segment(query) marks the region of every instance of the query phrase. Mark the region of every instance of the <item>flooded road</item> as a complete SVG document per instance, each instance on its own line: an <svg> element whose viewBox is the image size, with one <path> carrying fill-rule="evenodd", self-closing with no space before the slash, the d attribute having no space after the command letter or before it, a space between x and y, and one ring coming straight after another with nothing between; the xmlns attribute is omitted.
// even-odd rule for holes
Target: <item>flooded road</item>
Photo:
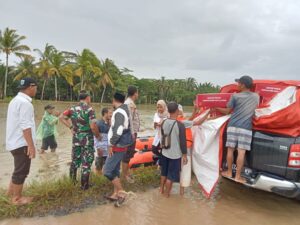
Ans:
<svg viewBox="0 0 300 225"><path fill-rule="evenodd" d="M1 225L50 225L54 224L75 225L141 225L241 225L299 225L300 218L299 209L299 203L270 194L259 191L245 189L242 186L229 181L224 181L221 185L219 192L212 200L207 200L201 197L200 193L189 192L188 196L182 197L175 195L168 199L161 197L157 190L152 190L145 193L137 193L136 198L131 200L121 208L116 208L110 204L87 209L83 212L60 217L50 217L23 219L13 219L0 222ZM174 192L179 191L176 187Z"/></svg>
<svg viewBox="0 0 300 225"><path fill-rule="evenodd" d="M48 152L45 154L37 154L36 159L32 160L31 170L27 181L49 179L57 177L57 175L68 174L71 157L71 140L72 136L70 130L61 124L59 124L57 129L59 134L57 138L58 147L57 152L53 154ZM10 179L13 166L13 159L10 153L5 151L5 141L6 119L7 108L8 104L4 103L0 103L0 130L3 132L0 132L0 187L6 187ZM153 135L152 123L155 107L156 106L140 106L140 111L142 119L140 136L146 136ZM44 106L50 103L45 102L41 103L36 101L34 105L35 111L36 126L38 126L44 113ZM70 103L51 103L56 106L56 110L62 112L72 104ZM100 118L100 111L101 109L100 104L92 104L97 114L97 118ZM37 147L41 148L41 141L37 141Z"/></svg>
<svg viewBox="0 0 300 225"><path fill-rule="evenodd" d="M208 200L201 195L196 185L189 189L185 197L178 196L178 186L175 186L173 193L170 199L166 199L159 194L157 190L153 190L143 193L139 193L122 208L114 208L114 206L109 204L88 209L81 213L76 213L66 216L23 219L14 219L1 221L0 225L49 225L53 224L78 225L84 224L89 225L157 225L181 224L188 225L224 225L228 224L235 225L286 225L300 225L300 202L283 198L279 196L256 190L247 188L233 182L222 179L212 199ZM71 135L69 130L60 125L58 128L59 133L58 142L59 146L56 154L48 153L44 155L38 155L37 159L33 160L32 169L28 180L37 179L51 179L60 174L67 173L70 159L71 139ZM0 103L0 129L4 132L0 132L0 187L6 187L9 180L13 166L12 156L4 151L5 124L7 104ZM149 135L153 133L152 127L153 106L141 106L140 109L142 116L142 131L141 136L145 135ZM35 105L37 125L43 114L43 104L37 103ZM58 103L56 108L60 111L68 107L68 103ZM100 105L94 105L98 115L99 115ZM192 110L189 107L186 111Z"/></svg>

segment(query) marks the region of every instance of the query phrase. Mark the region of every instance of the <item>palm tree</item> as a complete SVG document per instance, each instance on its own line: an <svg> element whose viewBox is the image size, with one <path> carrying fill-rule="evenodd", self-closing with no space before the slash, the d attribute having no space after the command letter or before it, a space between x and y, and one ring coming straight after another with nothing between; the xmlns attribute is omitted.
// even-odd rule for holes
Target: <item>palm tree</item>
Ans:
<svg viewBox="0 0 300 225"><path fill-rule="evenodd" d="M1 60L0 62L0 98L3 98L3 92L4 94L3 88L4 84L3 86L4 82L4 75L6 70L6 66L5 68L4 64L1 63Z"/></svg>
<svg viewBox="0 0 300 225"><path fill-rule="evenodd" d="M57 102L58 98L57 78L62 77L66 80L69 85L73 85L73 69L71 64L66 60L69 56L69 54L67 57L67 52L62 52L57 50L54 46L47 43L44 50L42 51L38 49L33 50L39 53L40 57L40 61L38 62L36 71L38 75L44 79L44 83L43 83L41 99L42 101L44 94L45 86L49 78L53 77L54 78L55 88L55 99Z"/></svg>
<svg viewBox="0 0 300 225"><path fill-rule="evenodd" d="M6 56L6 67L4 85L4 93L3 97L5 98L6 96L7 90L7 86L8 66L8 62L9 56L10 54L14 54L17 56L22 56L27 55L22 52L29 51L30 51L30 48L26 45L22 45L21 42L26 38L25 36L21 36L17 34L16 30L12 29L9 29L7 26L2 35L2 32L0 32L0 51L4 52Z"/></svg>
<svg viewBox="0 0 300 225"><path fill-rule="evenodd" d="M75 66L74 75L80 77L80 83L74 86L74 89L78 90L82 90L86 88L88 82L92 80L94 76L99 76L101 73L101 62L93 52L87 49L84 49L80 54L79 52L75 58Z"/></svg>
<svg viewBox="0 0 300 225"><path fill-rule="evenodd" d="M14 80L20 80L25 77L29 75L34 75L35 71L34 57L30 56L23 56L25 57L21 57L21 60L17 65L12 72L15 76Z"/></svg>
<svg viewBox="0 0 300 225"><path fill-rule="evenodd" d="M52 69L51 71L50 59L51 55L55 48L53 45L50 45L47 43L43 51L42 51L38 49L34 49L34 51L38 53L40 57L40 59L38 63L37 62L37 66L35 69L35 73L44 80L42 90L41 96L41 100L43 100L45 88L47 82L50 77L53 73Z"/></svg>
<svg viewBox="0 0 300 225"><path fill-rule="evenodd" d="M58 77L62 77L66 80L69 85L73 85L73 72L71 64L68 64L65 57L63 52L57 51L59 50L54 49L52 53L51 52L49 60L52 68L54 78L55 82L55 98L56 102L58 98L57 79Z"/></svg>
<svg viewBox="0 0 300 225"><path fill-rule="evenodd" d="M162 99L168 100L164 98L168 97L167 96L168 92L170 88L170 84L168 82L163 75L160 80L157 81L157 85L159 94L159 98Z"/></svg>
<svg viewBox="0 0 300 225"><path fill-rule="evenodd" d="M190 77L185 80L186 86L186 90L191 91L195 91L197 88L197 82L195 78Z"/></svg>
<svg viewBox="0 0 300 225"><path fill-rule="evenodd" d="M109 59L104 59L106 60L102 62L101 67L101 73L100 78L98 82L99 86L103 86L103 90L101 98L101 104L103 101L107 86L109 85L112 87L114 87L114 82L113 82L111 73L118 73L120 72L118 68L116 66L113 61Z"/></svg>

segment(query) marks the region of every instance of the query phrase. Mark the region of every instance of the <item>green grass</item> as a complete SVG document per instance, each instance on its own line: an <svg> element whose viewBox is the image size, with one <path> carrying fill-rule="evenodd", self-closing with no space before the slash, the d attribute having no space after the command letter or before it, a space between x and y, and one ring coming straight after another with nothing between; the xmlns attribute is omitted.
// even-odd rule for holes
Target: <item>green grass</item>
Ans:
<svg viewBox="0 0 300 225"><path fill-rule="evenodd" d="M112 185L105 177L92 174L91 181L94 185L93 187L86 191L81 191L79 184L75 186L67 176L62 177L56 180L46 181L41 183L37 182L32 182L25 188L24 193L25 195L34 197L34 201L30 204L25 206L14 206L10 204L10 199L5 194L5 190L0 190L0 219L11 218L40 216L55 215L63 215L75 212L81 211L86 208L106 203L105 199L103 198L104 194L111 193L112 189ZM135 183L131 184L125 183L125 191L144 191L152 187L157 187L159 184L159 174L156 167L146 167L137 169L134 171Z"/></svg>

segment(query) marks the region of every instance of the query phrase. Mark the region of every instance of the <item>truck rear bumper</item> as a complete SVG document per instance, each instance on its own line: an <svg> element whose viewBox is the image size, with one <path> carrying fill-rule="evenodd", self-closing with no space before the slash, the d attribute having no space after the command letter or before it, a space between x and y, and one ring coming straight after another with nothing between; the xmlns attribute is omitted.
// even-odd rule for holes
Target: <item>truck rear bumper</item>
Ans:
<svg viewBox="0 0 300 225"><path fill-rule="evenodd" d="M295 198L300 199L300 183L296 183L286 180L278 178L271 177L263 174L259 174L255 179L252 179L250 183L244 184L247 186L258 189L263 190L268 192L272 192L289 198Z"/></svg>

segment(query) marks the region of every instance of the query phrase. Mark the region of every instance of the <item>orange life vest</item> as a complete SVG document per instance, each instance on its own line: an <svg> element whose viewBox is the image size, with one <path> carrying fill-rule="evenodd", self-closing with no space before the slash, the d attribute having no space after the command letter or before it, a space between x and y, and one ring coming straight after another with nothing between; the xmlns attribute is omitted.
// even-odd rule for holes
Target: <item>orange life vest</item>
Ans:
<svg viewBox="0 0 300 225"><path fill-rule="evenodd" d="M191 128L186 128L186 140L187 148L192 148L193 142L193 140ZM180 116L176 119L179 121L187 120L183 117L181 116Z"/></svg>

